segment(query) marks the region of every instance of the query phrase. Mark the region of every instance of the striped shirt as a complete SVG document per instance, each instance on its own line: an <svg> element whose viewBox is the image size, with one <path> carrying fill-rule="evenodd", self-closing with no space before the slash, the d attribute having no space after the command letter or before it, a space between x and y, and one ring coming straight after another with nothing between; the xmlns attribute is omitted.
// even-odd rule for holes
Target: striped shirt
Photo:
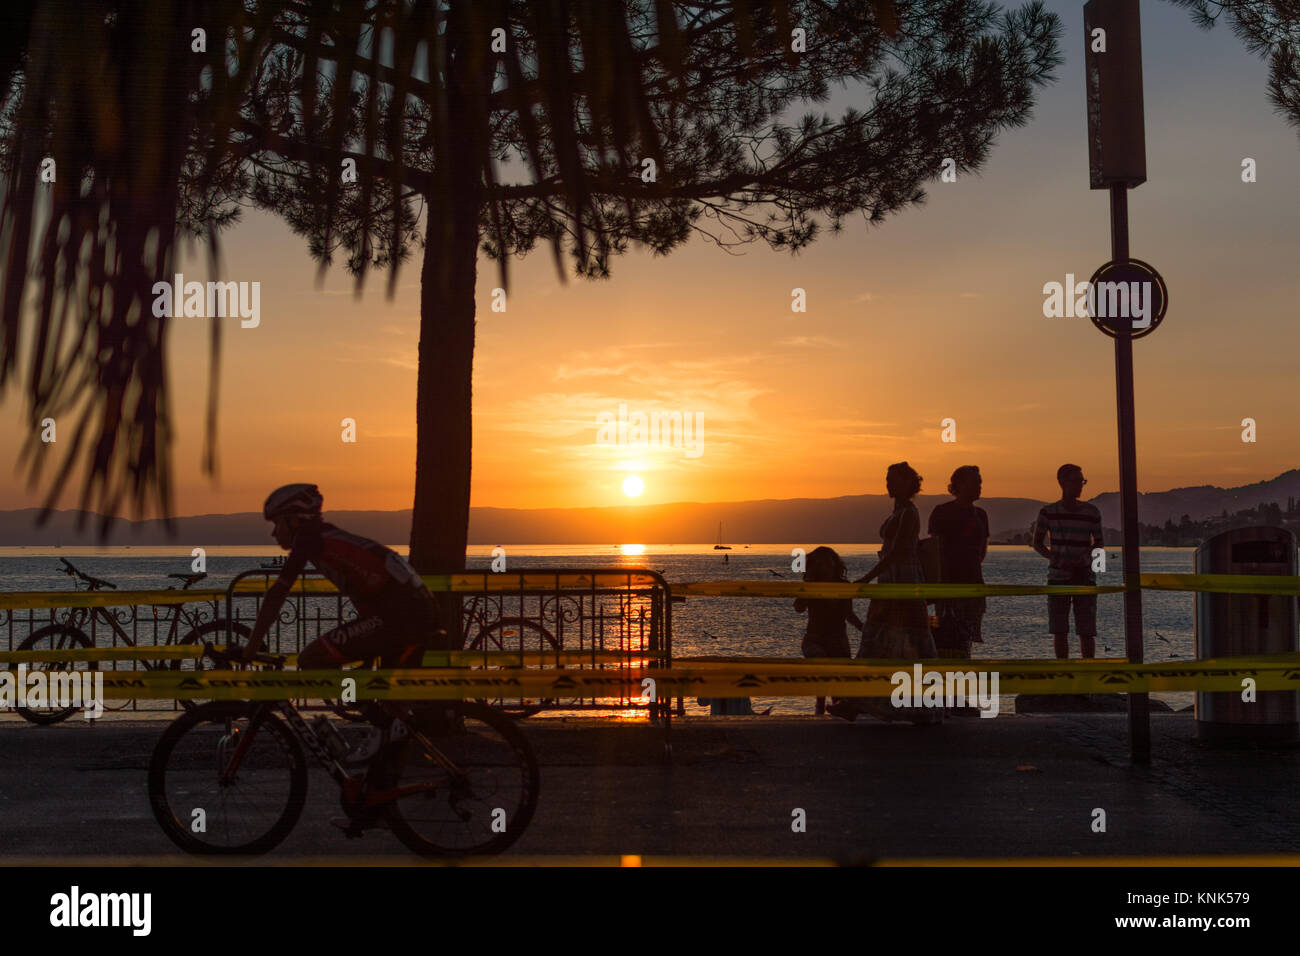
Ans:
<svg viewBox="0 0 1300 956"><path fill-rule="evenodd" d="M1078 501L1068 508L1062 500L1045 506L1040 510L1035 527L1035 541L1039 532L1045 531L1048 537L1047 545L1052 554L1048 575L1048 584L1096 584L1092 569L1092 549L1103 545L1103 530L1100 512L1094 505Z"/></svg>

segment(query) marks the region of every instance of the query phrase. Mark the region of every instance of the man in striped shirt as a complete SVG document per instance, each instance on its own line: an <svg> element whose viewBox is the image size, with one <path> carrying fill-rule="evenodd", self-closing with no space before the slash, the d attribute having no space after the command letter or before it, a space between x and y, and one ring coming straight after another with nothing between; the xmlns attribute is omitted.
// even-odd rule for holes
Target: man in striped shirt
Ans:
<svg viewBox="0 0 1300 956"><path fill-rule="evenodd" d="M1096 585L1096 580L1092 569L1093 549L1103 547L1103 529L1099 510L1094 505L1079 501L1083 486L1087 483L1079 466L1065 463L1058 470L1057 479L1062 491L1062 500L1042 507L1035 523L1032 548L1049 560L1048 585ZM1069 657L1069 615L1073 604L1075 625L1083 658L1095 658L1096 610L1096 595L1048 595L1049 631L1053 635L1056 658Z"/></svg>

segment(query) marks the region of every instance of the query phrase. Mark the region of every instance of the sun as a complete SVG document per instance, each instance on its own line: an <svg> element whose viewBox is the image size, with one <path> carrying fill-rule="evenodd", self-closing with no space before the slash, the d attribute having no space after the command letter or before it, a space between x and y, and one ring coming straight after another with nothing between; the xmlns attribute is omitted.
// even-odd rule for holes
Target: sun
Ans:
<svg viewBox="0 0 1300 956"><path fill-rule="evenodd" d="M629 497L636 497L641 495L644 490L644 482L638 475L630 475L622 482L622 491Z"/></svg>

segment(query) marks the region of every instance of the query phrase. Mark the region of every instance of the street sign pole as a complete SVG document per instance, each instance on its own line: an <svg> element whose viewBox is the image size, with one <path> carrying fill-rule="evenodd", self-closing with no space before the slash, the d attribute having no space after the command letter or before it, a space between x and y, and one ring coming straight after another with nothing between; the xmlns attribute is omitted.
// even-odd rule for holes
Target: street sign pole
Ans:
<svg viewBox="0 0 1300 956"><path fill-rule="evenodd" d="M1090 188L1110 191L1112 263L1122 266L1130 261L1127 190L1146 181L1144 113L1139 5L1136 0L1089 0L1084 6L1085 82L1088 128ZM1134 327L1131 314L1109 315L1102 330L1114 336L1123 556L1126 658L1134 664L1144 661L1138 518L1133 356ZM1135 764L1150 763L1149 696L1145 694L1128 694L1130 757ZM1147 289L1161 289L1161 316L1169 298L1157 273ZM1147 297L1147 314L1152 315L1152 301Z"/></svg>
<svg viewBox="0 0 1300 956"><path fill-rule="evenodd" d="M1132 326L1131 320L1120 322L1120 328L1114 339L1120 478L1126 657L1130 663L1143 663L1144 645L1140 575L1140 544L1137 507L1137 481ZM1130 758L1135 764L1150 764L1149 696L1145 693L1129 693L1128 698L1130 742ZM1122 262L1129 258L1127 185L1115 184L1110 187L1111 208L1112 260Z"/></svg>

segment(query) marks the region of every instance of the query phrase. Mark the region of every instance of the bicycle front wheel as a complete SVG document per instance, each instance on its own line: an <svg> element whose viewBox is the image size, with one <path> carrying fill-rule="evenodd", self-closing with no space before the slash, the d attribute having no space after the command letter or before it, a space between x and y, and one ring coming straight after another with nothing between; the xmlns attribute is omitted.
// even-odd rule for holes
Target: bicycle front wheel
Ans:
<svg viewBox="0 0 1300 956"><path fill-rule="evenodd" d="M387 810L392 833L412 850L428 857L499 853L514 843L527 827L536 808L540 784L537 761L528 740L510 718L489 707L468 701L424 707L413 719L415 728L399 761L395 782L396 797Z"/></svg>
<svg viewBox="0 0 1300 956"><path fill-rule="evenodd" d="M285 724L266 706L247 702L207 703L183 714L170 724L155 747L149 768L148 789L152 812L165 833L180 848L193 854L260 854L270 851L286 837L302 814L307 788L307 768L302 747Z"/></svg>
<svg viewBox="0 0 1300 956"><path fill-rule="evenodd" d="M39 629L31 633L19 646L19 650L53 651L92 647L91 639L83 632L67 624L54 624ZM28 721L40 725L50 725L66 719L80 709L76 707L17 707L17 712ZM95 663L86 661L70 662L31 662L28 666L29 671L67 670L72 671L95 669Z"/></svg>

